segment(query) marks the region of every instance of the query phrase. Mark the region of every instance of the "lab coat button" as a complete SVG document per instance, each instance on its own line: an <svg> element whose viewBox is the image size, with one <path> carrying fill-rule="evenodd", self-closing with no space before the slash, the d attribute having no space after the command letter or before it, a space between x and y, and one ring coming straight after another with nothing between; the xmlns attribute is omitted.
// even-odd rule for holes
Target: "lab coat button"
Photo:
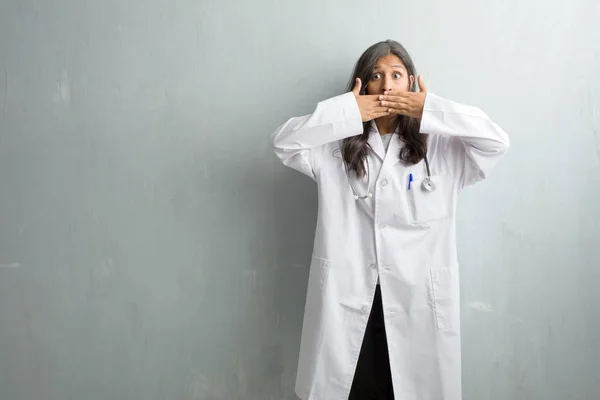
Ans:
<svg viewBox="0 0 600 400"><path fill-rule="evenodd" d="M364 314L368 314L369 312L370 311L368 306L364 306L362 307L362 311Z"/></svg>
<svg viewBox="0 0 600 400"><path fill-rule="evenodd" d="M381 181L380 184L381 187L386 187L388 183L389 182L385 179Z"/></svg>
<svg viewBox="0 0 600 400"><path fill-rule="evenodd" d="M377 265L376 267L376 264L372 264L369 266L373 269L376 269Z"/></svg>

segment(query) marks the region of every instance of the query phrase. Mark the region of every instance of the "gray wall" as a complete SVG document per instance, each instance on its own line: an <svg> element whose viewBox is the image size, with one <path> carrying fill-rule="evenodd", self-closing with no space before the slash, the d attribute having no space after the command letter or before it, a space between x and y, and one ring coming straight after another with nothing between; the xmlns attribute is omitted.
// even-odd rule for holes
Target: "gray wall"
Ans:
<svg viewBox="0 0 600 400"><path fill-rule="evenodd" d="M315 184L278 164L269 148L268 135L289 117L310 112L318 101L340 93L359 54L371 43L390 37L405 43L433 93L481 107L509 132L513 147L491 179L463 193L458 226L462 276L465 400L591 400L600 398L598 359L600 355L600 89L600 3L594 0L552 1L531 0L435 2L320 0L289 1L129 0L1 0L0 5L0 400L292 399L307 276L316 213Z"/></svg>

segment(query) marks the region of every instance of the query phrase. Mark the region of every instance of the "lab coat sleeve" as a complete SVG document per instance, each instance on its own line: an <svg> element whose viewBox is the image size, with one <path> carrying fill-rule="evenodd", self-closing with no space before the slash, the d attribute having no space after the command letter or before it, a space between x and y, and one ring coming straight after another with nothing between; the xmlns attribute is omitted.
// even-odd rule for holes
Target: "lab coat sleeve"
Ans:
<svg viewBox="0 0 600 400"><path fill-rule="evenodd" d="M475 107L449 101L431 93L427 93L420 128L421 133L447 136L446 147L443 152L452 171L458 178L460 187L464 187L485 179L493 168L508 150L510 141L507 134L481 110Z"/></svg>
<svg viewBox="0 0 600 400"><path fill-rule="evenodd" d="M322 147L326 144L363 133L363 127L361 115L353 92L348 93L320 102L312 114L292 118L278 128L271 136L271 144L276 155L285 165L301 172L316 180L316 176L323 153Z"/></svg>

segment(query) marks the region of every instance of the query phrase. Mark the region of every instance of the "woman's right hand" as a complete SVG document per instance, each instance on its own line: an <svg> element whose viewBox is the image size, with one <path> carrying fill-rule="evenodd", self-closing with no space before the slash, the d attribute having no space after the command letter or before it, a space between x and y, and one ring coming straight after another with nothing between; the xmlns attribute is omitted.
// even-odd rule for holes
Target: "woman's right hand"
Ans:
<svg viewBox="0 0 600 400"><path fill-rule="evenodd" d="M352 92L354 93L360 112L363 122L371 121L371 120L390 115L390 112L388 112L389 107L385 107L381 105L381 101L379 99L379 95L360 95L360 92L362 85L360 78L357 78L355 86Z"/></svg>

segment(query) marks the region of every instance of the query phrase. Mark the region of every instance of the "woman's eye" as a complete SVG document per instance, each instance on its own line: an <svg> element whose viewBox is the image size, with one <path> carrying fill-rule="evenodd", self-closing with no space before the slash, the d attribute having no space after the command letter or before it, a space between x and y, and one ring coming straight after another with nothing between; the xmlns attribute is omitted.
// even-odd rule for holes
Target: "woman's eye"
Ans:
<svg viewBox="0 0 600 400"><path fill-rule="evenodd" d="M399 79L401 78L401 74L397 73L396 73L393 75L395 79Z"/></svg>
<svg viewBox="0 0 600 400"><path fill-rule="evenodd" d="M375 74L372 76L372 80L380 79L381 75L379 74Z"/></svg>

